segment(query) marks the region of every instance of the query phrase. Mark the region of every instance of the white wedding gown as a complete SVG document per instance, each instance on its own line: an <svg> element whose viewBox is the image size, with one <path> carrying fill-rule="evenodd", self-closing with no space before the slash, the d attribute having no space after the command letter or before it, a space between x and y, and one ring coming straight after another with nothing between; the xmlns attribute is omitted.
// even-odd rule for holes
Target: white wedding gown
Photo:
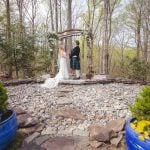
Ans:
<svg viewBox="0 0 150 150"><path fill-rule="evenodd" d="M60 81L67 79L69 79L69 75L68 71L67 64L66 54L59 54L59 60L58 58L59 62L58 60L59 66L59 71L55 77L54 78L50 78L46 79L45 83L41 85L43 88L52 88L57 87Z"/></svg>

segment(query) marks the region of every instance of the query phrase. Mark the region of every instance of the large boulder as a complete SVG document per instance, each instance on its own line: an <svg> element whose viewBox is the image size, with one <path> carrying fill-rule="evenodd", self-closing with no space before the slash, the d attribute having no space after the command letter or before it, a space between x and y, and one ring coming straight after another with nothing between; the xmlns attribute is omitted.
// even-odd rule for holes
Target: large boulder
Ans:
<svg viewBox="0 0 150 150"><path fill-rule="evenodd" d="M95 125L93 125L89 127L90 135L90 140L95 140L101 142L105 142L110 141L110 140L114 135L114 131L108 128L102 127Z"/></svg>
<svg viewBox="0 0 150 150"><path fill-rule="evenodd" d="M90 141L90 146L94 148L98 148L104 144L102 142L94 141Z"/></svg>
<svg viewBox="0 0 150 150"><path fill-rule="evenodd" d="M18 116L24 114L26 114L26 110L25 112L23 109L19 107L17 108L18 107L12 109L16 112L17 117Z"/></svg>
<svg viewBox="0 0 150 150"><path fill-rule="evenodd" d="M26 138L24 141L24 143L28 144L33 141L33 140L39 136L40 136L40 133L38 132L36 132Z"/></svg>
<svg viewBox="0 0 150 150"><path fill-rule="evenodd" d="M23 114L18 116L17 117L19 125L19 128L25 128L34 126L38 124L38 122L31 117L31 116L27 114Z"/></svg>
<svg viewBox="0 0 150 150"><path fill-rule="evenodd" d="M123 135L119 135L118 137L114 138L113 137L110 141L111 144L117 147L118 147L118 146L121 141L123 137Z"/></svg>
<svg viewBox="0 0 150 150"><path fill-rule="evenodd" d="M107 123L106 127L109 129L115 131L113 132L118 132L123 131L125 126L125 121L126 123L125 119L121 118L120 118L116 120L111 120L111 121Z"/></svg>
<svg viewBox="0 0 150 150"><path fill-rule="evenodd" d="M72 138L62 137L57 137L53 138L49 138L47 141L42 144L42 148L44 148L46 150L76 150L75 146L75 142Z"/></svg>
<svg viewBox="0 0 150 150"><path fill-rule="evenodd" d="M61 110L57 112L56 113L56 117L70 118L77 120L85 120L86 119L85 115L80 112L80 111L73 109L68 109L66 110Z"/></svg>

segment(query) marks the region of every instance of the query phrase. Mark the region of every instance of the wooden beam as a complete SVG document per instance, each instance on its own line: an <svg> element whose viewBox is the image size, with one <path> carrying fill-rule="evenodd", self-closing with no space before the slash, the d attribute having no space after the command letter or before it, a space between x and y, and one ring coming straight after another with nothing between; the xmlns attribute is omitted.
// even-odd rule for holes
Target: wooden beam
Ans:
<svg viewBox="0 0 150 150"><path fill-rule="evenodd" d="M74 34L72 35L77 34L79 33L82 34L82 32L78 31L76 31L72 32L74 31L63 34L59 34L58 36L69 35Z"/></svg>
<svg viewBox="0 0 150 150"><path fill-rule="evenodd" d="M74 36L81 36L81 34L76 34L72 35L73 34L69 35L59 36L59 39L61 39Z"/></svg>
<svg viewBox="0 0 150 150"><path fill-rule="evenodd" d="M68 29L70 30L65 30L61 32L56 33L58 34L62 34L67 32L78 31L82 32L86 31L87 32L89 30L76 29Z"/></svg>

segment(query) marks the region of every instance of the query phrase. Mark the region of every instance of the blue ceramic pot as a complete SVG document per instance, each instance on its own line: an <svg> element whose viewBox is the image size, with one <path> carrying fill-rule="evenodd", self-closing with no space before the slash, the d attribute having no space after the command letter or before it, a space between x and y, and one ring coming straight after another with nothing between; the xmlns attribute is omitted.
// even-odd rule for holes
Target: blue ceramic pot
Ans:
<svg viewBox="0 0 150 150"><path fill-rule="evenodd" d="M16 116L15 112L11 111L10 110L10 114L8 118L0 123L0 150L4 150L14 139L17 131L18 125Z"/></svg>
<svg viewBox="0 0 150 150"><path fill-rule="evenodd" d="M135 132L135 130L130 126L130 122L134 120L133 118L130 118L126 124L126 141L128 150L150 150L150 140L141 141L139 138L139 133Z"/></svg>

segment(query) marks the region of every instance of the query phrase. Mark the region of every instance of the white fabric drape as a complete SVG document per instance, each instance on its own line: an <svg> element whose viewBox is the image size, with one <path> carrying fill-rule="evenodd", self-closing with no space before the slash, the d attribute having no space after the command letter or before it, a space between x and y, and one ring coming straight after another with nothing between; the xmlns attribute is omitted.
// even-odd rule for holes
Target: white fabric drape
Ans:
<svg viewBox="0 0 150 150"><path fill-rule="evenodd" d="M57 86L58 86L58 85L60 81L65 79L69 79L69 75L67 65L67 59L64 57L60 55L61 56L58 56L59 71L55 77L56 78L50 78L46 79L45 83L41 85L41 87L46 88L53 88Z"/></svg>

